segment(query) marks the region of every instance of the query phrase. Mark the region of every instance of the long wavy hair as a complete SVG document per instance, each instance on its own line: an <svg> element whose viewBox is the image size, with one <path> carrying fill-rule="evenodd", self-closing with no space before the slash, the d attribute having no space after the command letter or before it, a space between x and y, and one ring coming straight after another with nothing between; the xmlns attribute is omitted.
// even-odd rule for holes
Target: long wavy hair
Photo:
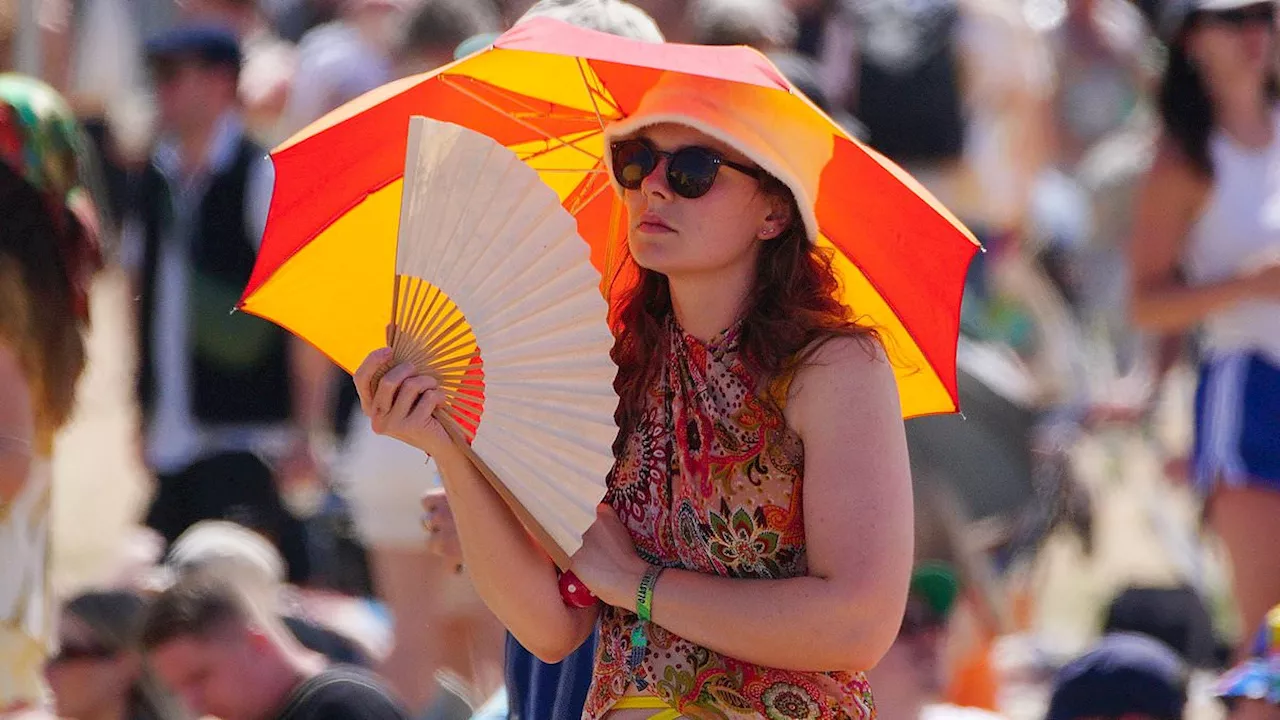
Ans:
<svg viewBox="0 0 1280 720"><path fill-rule="evenodd" d="M36 418L37 440L46 452L53 434L67 421L73 409L75 386L85 364L84 323L77 310L71 281L76 269L68 267L64 247L81 245L85 229L69 210L57 209L66 216L58 217L48 200L8 166L0 162L0 207L4 208L4 220L0 224L0 341L12 344L30 386Z"/></svg>
<svg viewBox="0 0 1280 720"><path fill-rule="evenodd" d="M783 182L768 176L761 181L761 191L784 197L792 206L792 223L779 237L762 243L753 287L749 295L739 337L741 358L769 403L781 410L784 390L776 381L788 376L810 359L825 341L838 337L858 337L864 339L873 353L880 337L876 329L857 320L851 308L838 301L840 283L833 269L833 251L810 242L793 195ZM657 380L664 361L665 322L673 310L667 276L638 266L628 252L624 260L625 272L634 273L611 305L611 325L616 339L610 355L619 368L614 385L620 400L614 417L620 430L614 445L615 456L620 454L626 438L637 425L646 389Z"/></svg>
<svg viewBox="0 0 1280 720"><path fill-rule="evenodd" d="M1158 93L1158 110L1166 133L1195 169L1207 178L1213 178L1214 170L1209 150L1209 141L1215 125L1213 102L1204 79L1190 58L1186 45L1188 35L1199 20L1194 12L1186 21L1177 39L1170 44L1166 65ZM1266 79L1267 97L1274 103L1280 96L1280 84L1273 66Z"/></svg>

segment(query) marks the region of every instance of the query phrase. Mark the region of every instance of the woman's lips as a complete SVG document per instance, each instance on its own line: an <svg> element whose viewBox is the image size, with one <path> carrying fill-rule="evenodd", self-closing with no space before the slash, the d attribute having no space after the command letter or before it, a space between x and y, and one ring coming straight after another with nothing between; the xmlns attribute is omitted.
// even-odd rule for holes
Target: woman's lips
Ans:
<svg viewBox="0 0 1280 720"><path fill-rule="evenodd" d="M640 218L640 222L636 226L638 230L648 233L667 233L674 232L674 229L658 216L652 213L648 213Z"/></svg>

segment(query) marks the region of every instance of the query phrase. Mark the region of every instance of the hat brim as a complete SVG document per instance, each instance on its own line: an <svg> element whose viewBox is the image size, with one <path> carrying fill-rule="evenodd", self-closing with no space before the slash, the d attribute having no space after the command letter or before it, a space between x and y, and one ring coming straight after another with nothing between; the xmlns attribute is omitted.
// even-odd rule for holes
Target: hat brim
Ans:
<svg viewBox="0 0 1280 720"><path fill-rule="evenodd" d="M739 121L729 108L722 107L705 97L706 102L679 104L678 93L654 103L659 107L646 112L640 112L611 124L605 128L604 137L606 148L619 139L635 135L646 128L663 124L674 124L691 128L732 148L786 186L795 198L807 236L814 243L821 234L814 207L816 202L798 176L787 167L777 150L747 124ZM606 151L603 158L614 190L621 196L623 190L616 180L613 170L611 153Z"/></svg>

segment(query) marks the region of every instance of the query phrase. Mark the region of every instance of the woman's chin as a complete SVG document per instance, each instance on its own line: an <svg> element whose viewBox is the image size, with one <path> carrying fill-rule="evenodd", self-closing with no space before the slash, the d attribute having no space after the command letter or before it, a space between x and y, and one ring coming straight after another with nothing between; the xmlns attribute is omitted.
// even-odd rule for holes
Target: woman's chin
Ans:
<svg viewBox="0 0 1280 720"><path fill-rule="evenodd" d="M678 249L669 244L645 238L638 238L633 236L630 242L631 255L639 266L649 271L667 274L679 268L682 264Z"/></svg>

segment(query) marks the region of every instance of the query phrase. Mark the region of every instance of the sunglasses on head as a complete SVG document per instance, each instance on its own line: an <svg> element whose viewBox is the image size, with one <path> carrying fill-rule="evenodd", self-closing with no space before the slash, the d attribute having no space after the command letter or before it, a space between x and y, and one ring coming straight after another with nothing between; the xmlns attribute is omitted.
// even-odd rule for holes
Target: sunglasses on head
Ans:
<svg viewBox="0 0 1280 720"><path fill-rule="evenodd" d="M117 651L97 645L63 645L56 654L50 657L47 662L51 665L86 660L104 660L115 656Z"/></svg>
<svg viewBox="0 0 1280 720"><path fill-rule="evenodd" d="M1200 11L1197 15L1201 18L1240 28L1253 23L1274 23L1275 17L1275 9L1272 3L1267 2L1237 8L1213 11Z"/></svg>
<svg viewBox="0 0 1280 720"><path fill-rule="evenodd" d="M761 169L726 160L716 151L698 146L688 146L672 152L658 150L648 141L639 138L619 141L611 145L614 178L624 189L635 190L640 188L643 180L655 171L661 159L667 159L665 176L668 186L679 196L688 199L695 199L708 193L713 186L721 166L728 167L759 180L765 176Z"/></svg>

